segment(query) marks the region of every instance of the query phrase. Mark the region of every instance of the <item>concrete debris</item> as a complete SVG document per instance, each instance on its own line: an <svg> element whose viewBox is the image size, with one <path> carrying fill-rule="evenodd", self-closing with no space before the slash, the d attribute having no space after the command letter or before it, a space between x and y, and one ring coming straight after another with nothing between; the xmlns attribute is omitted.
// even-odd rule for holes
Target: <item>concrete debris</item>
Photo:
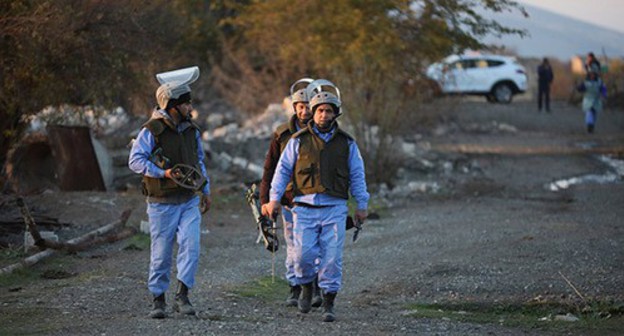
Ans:
<svg viewBox="0 0 624 336"><path fill-rule="evenodd" d="M203 149L207 154L209 170L215 169L233 176L238 180L245 179L258 180L262 177L264 160L272 134L277 126L287 121L292 114L292 105L288 98L281 104L270 104L263 113L239 122L229 109L210 112L204 119L198 112L194 116L204 131L201 136ZM45 132L45 125L60 120L66 124L77 124L88 125L95 130L92 142L106 190L119 190L140 189L140 176L131 172L127 167L127 159L130 149L127 145L138 133L145 118L132 118L121 108L110 111L95 109L81 109L66 106L59 108L47 108L32 117L30 129ZM418 180L423 175L439 171L453 172L453 163L447 162L443 164L438 163L439 158L431 154L431 144L421 140L423 135L415 134L406 138L388 135L383 140L401 149L396 152L397 158L405 161L405 169L399 175L401 187L382 191L383 194L404 196L416 193L439 192L440 184L436 182L422 182ZM370 142L369 147L373 148L380 143L380 128L374 124L361 136ZM53 166L47 184L38 183L35 187L16 181L23 189L34 190L48 189L55 183ZM342 127L353 134L353 127L344 119L340 121ZM439 128L438 133L443 134L448 132ZM51 152L47 157L51 158Z"/></svg>
<svg viewBox="0 0 624 336"><path fill-rule="evenodd" d="M413 196L420 193L438 193L441 189L441 185L437 182L423 181L411 181L406 184L396 187L390 191L387 191L387 196L393 198L403 198ZM386 194L386 191L382 192Z"/></svg>
<svg viewBox="0 0 624 336"><path fill-rule="evenodd" d="M624 176L624 161L603 155L599 157L599 160L603 162L607 167L607 171L602 174L590 174L557 180L547 184L545 187L548 190L556 192L567 189L574 185L590 183L599 184L613 183L621 180Z"/></svg>
<svg viewBox="0 0 624 336"><path fill-rule="evenodd" d="M146 234L150 234L150 225L148 221L142 220L140 222L140 232Z"/></svg>
<svg viewBox="0 0 624 336"><path fill-rule="evenodd" d="M124 109L120 107L111 110L107 110L102 107L81 107L69 105L65 105L58 107L47 107L38 113L28 117L29 122L28 133L37 132L45 132L45 128L49 125L80 126L87 126L100 135L107 135L115 132L128 123L130 118Z"/></svg>
<svg viewBox="0 0 624 336"><path fill-rule="evenodd" d="M564 315L556 315L554 318L555 321L574 322L580 321L579 320L579 318L570 313L568 313Z"/></svg>
<svg viewBox="0 0 624 336"><path fill-rule="evenodd" d="M26 230L24 233L24 252L27 253L31 252L33 250L37 250L38 248L35 244L34 238L33 237L30 232ZM52 231L39 231L41 238L47 240L57 242L59 241L59 237Z"/></svg>

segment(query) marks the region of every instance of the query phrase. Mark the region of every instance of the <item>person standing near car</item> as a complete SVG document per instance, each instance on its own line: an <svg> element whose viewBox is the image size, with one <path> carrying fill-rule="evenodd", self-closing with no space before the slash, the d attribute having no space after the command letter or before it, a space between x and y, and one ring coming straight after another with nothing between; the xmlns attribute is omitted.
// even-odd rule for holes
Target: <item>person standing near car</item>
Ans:
<svg viewBox="0 0 624 336"><path fill-rule="evenodd" d="M334 302L342 284L342 259L348 211L347 202L350 193L356 200L357 206L355 218L362 223L366 218L369 198L365 179L364 164L355 140L340 128L335 119L341 115L341 102L338 96L322 90L310 99L310 106L313 116L307 127L294 134L280 157L271 186L270 201L267 206L268 213L277 213L280 208L279 201L282 197L288 184L292 182L294 196L293 218L294 222L293 231L295 251L295 271L297 283L303 287L298 305L301 313L310 312L313 290L313 280L318 277L319 285L323 292L322 315L324 323L335 321ZM320 254L320 263L317 270L316 260Z"/></svg>
<svg viewBox="0 0 624 336"><path fill-rule="evenodd" d="M577 87L577 91L583 92L582 109L585 115L585 121L587 133L593 133L594 131L598 113L601 112L603 107L602 98L606 98L606 94L607 94L605 85L594 70L590 70L587 79Z"/></svg>
<svg viewBox="0 0 624 336"><path fill-rule="evenodd" d="M155 318L166 318L165 294L169 286L174 246L177 238L178 249L176 260L178 287L173 306L174 310L186 315L194 315L195 311L189 299L189 289L193 287L200 254L200 228L201 220L200 205L207 211L211 204L209 181L204 163L204 154L198 126L192 122L190 117L192 110L190 83L194 82L199 75L199 69L195 67L168 72L180 74L188 73L187 79L183 81L174 80L163 84L156 91L158 106L150 118L143 126L132 146L128 165L131 170L143 176L143 190L147 198L147 213L149 220L151 242L149 272L147 287L153 297L153 307L148 316ZM201 197L191 190L179 186L174 180L176 172L172 168L177 164L184 164L195 167L206 178L205 183L201 188Z"/></svg>
<svg viewBox="0 0 624 336"><path fill-rule="evenodd" d="M538 77L538 112L542 110L543 102L547 113L550 112L550 87L554 77L552 69L548 59L544 58L542 63L538 67L537 71Z"/></svg>
<svg viewBox="0 0 624 336"><path fill-rule="evenodd" d="M586 59L585 66L586 75L586 79L589 79L591 71L592 72L594 72L600 79L601 69L601 65L600 63L595 56L594 52L589 52Z"/></svg>

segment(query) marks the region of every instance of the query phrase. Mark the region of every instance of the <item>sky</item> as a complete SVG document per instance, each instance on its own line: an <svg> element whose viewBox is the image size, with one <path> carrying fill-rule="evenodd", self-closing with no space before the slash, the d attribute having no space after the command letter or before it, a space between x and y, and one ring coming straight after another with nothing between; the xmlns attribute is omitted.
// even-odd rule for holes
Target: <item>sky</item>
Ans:
<svg viewBox="0 0 624 336"><path fill-rule="evenodd" d="M516 0L522 4L527 4L554 12L561 15L565 15L571 17L614 30L619 32L624 33L624 0Z"/></svg>

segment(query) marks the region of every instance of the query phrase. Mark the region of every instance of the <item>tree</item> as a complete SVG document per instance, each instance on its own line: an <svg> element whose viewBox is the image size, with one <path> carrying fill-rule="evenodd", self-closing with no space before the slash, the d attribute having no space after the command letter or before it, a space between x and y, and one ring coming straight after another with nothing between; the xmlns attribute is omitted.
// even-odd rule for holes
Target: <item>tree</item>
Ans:
<svg viewBox="0 0 624 336"><path fill-rule="evenodd" d="M44 1L14 0L0 2L0 132L0 162L4 163L8 149L20 135L24 126L24 116L40 111L43 107L67 104L78 106L88 105L109 107L122 106L129 110L149 111L148 105L152 104L156 72L192 64L205 64L209 58L207 51L217 48L217 29L215 21L210 19L209 1L179 0L174 1L158 0L150 1L140 0L116 1L94 0L66 0Z"/></svg>
<svg viewBox="0 0 624 336"><path fill-rule="evenodd" d="M235 5L238 15L230 20L236 33L229 37L231 59L237 62L220 64L218 75L230 86L227 92L234 101L248 101L251 96L255 104L265 105L285 90L292 81L303 76L330 79L342 89L346 116L355 126L356 137L361 139L369 177L375 182L390 182L397 167L396 151L387 150L394 145L392 134L399 128L406 113L413 113L421 100L426 83L421 69L427 64L449 54L469 48L477 49L485 47L479 39L488 34L524 34L521 30L505 27L480 15L474 8L480 7L490 11L517 10L526 15L517 2L504 0L447 0L443 1L423 0L418 1L398 0L347 0L294 2L286 0L271 0Z"/></svg>

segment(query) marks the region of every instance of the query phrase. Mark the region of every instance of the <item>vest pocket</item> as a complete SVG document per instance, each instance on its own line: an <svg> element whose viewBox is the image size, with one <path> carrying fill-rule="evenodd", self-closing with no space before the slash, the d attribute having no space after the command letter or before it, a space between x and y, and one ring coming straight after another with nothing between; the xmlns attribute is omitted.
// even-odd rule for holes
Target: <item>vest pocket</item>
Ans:
<svg viewBox="0 0 624 336"><path fill-rule="evenodd" d="M161 178L163 179L159 179L160 185L161 190L164 192L169 191L176 189L180 188L179 187L173 180L166 178Z"/></svg>
<svg viewBox="0 0 624 336"><path fill-rule="evenodd" d="M334 190L335 191L342 194L342 193L346 193L348 192L349 184L349 177L347 173L339 169L337 169L333 184Z"/></svg>
<svg viewBox="0 0 624 336"><path fill-rule="evenodd" d="M311 163L308 167L300 169L297 173L300 177L301 185L299 185L299 188L310 188L314 186L316 181L315 182L317 172L317 168L315 164L316 163Z"/></svg>

